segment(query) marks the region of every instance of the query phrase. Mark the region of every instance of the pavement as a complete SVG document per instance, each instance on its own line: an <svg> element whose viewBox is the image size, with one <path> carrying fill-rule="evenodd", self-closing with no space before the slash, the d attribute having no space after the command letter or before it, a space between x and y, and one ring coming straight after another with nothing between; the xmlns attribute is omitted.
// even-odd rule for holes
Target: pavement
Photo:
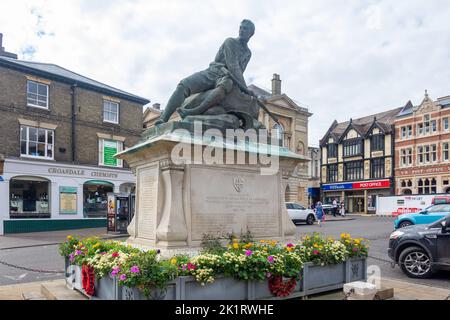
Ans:
<svg viewBox="0 0 450 320"><path fill-rule="evenodd" d="M123 234L107 233L105 228L88 228L86 229L67 230L44 232L23 233L11 234L0 236L0 250L20 248L49 245L59 244L65 241L68 235L78 236L81 238L96 236L103 239L112 238L118 238L127 236Z"/></svg>

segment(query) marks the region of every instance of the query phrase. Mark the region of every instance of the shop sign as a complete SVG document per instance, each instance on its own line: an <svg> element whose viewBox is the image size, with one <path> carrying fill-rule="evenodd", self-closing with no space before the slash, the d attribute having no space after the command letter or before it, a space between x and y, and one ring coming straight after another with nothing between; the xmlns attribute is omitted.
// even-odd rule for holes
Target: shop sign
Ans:
<svg viewBox="0 0 450 320"><path fill-rule="evenodd" d="M389 188L390 186L390 181L388 180L378 180L376 181L355 182L353 183L343 183L337 184L323 185L322 189L325 191L345 190L354 189L370 189Z"/></svg>
<svg viewBox="0 0 450 320"><path fill-rule="evenodd" d="M4 180L2 176L0 176L0 182L3 182Z"/></svg>
<svg viewBox="0 0 450 320"><path fill-rule="evenodd" d="M77 188L75 187L69 187L61 186L60 188L59 186L60 198L60 213L63 214L77 214Z"/></svg>
<svg viewBox="0 0 450 320"><path fill-rule="evenodd" d="M117 165L117 159L113 156L118 152L117 147L117 142L109 141L104 141L103 148L104 161L104 165L118 166Z"/></svg>
<svg viewBox="0 0 450 320"><path fill-rule="evenodd" d="M117 179L118 178L118 174L110 172L97 171L87 172L85 170L79 169L65 168L53 167L48 169L48 172L51 174L67 175L82 176L88 176L98 178L113 178Z"/></svg>

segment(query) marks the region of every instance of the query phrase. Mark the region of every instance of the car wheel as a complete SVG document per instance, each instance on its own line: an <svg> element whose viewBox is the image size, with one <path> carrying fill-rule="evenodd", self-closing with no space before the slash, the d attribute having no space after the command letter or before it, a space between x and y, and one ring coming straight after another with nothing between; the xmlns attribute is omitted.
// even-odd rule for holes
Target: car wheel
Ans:
<svg viewBox="0 0 450 320"><path fill-rule="evenodd" d="M402 251L399 258L399 262L402 269L407 276L413 278L427 278L431 276L432 272L432 263L430 257L426 251L419 247L409 247Z"/></svg>
<svg viewBox="0 0 450 320"><path fill-rule="evenodd" d="M308 215L306 222L309 226L310 225L314 224L315 220L315 217L312 215Z"/></svg>
<svg viewBox="0 0 450 320"><path fill-rule="evenodd" d="M409 221L404 221L399 224L399 228L402 228L413 225L413 223Z"/></svg>

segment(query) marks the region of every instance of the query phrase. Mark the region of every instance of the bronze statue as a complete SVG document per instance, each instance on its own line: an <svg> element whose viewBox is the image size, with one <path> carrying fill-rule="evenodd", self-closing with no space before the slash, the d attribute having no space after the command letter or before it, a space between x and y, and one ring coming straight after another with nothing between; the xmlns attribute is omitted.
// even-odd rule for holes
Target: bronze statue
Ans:
<svg viewBox="0 0 450 320"><path fill-rule="evenodd" d="M227 38L219 49L214 61L210 63L209 67L182 80L170 98L165 109L155 124L158 125L167 122L172 114L176 111L180 114L184 122L201 121L206 124L222 128L234 128L253 129L264 128L263 124L258 121L259 110L260 106L277 122L277 118L267 109L247 87L243 74L251 57L251 52L247 45L250 38L254 35L255 25L249 20L243 20L240 25L239 38Z"/></svg>

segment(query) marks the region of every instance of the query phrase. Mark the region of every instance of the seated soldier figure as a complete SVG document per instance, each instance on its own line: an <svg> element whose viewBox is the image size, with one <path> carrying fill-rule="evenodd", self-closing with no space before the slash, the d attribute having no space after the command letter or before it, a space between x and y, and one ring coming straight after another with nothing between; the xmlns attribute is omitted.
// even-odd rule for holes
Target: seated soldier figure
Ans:
<svg viewBox="0 0 450 320"><path fill-rule="evenodd" d="M218 104L230 93L234 85L244 90L248 94L253 94L245 89L247 88L243 74L251 57L251 52L247 45L248 41L253 35L255 31L255 25L249 20L243 20L240 25L239 34L239 38L230 38L226 39L220 48L214 60L207 69L196 73L182 80L178 85L175 91L170 98L166 107L160 117L156 122L156 125L167 122L172 114L177 110L183 116L201 114L209 108ZM187 97L197 93L205 92L209 91L199 106L194 109L179 109Z"/></svg>

